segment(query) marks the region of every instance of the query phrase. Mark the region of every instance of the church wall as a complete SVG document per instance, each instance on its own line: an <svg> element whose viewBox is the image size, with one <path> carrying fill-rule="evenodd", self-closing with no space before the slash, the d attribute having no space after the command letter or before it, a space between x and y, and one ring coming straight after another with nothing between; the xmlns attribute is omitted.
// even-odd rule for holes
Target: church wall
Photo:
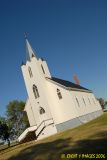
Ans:
<svg viewBox="0 0 107 160"><path fill-rule="evenodd" d="M26 65L22 65L22 71L27 91L29 101L27 101L25 108L29 120L30 126L36 125L40 125L43 120L51 119L52 122L50 123L51 125L47 126L40 136L43 138L45 136L56 133L56 132L60 132L69 128L72 128L87 122L102 114L101 106L94 96L94 94L85 92L75 91L65 89L63 85L61 88L61 85L48 79L47 81L46 77L51 78L51 77L46 61L36 58L35 53L34 55L33 50L28 41L27 39L26 41L28 53L28 59L26 63ZM37 92L37 90L34 96L33 85L37 86L38 91L40 96L36 96ZM61 93L62 97L60 100L57 93L57 89L59 89ZM40 107L42 107L45 111L45 113L41 114L40 113ZM52 117L54 121L54 125L51 124L53 124ZM39 132L40 130L44 128L40 128L39 127ZM28 67L29 68L31 72L28 71ZM50 120L46 121L49 123ZM32 73L32 77L31 75L30 73Z"/></svg>
<svg viewBox="0 0 107 160"><path fill-rule="evenodd" d="M58 129L59 130L64 127L66 130L66 126L67 128L73 128L71 127L77 126L90 120L93 119L101 114L102 114L101 106L100 105L94 96L93 93L82 92L78 91L70 91L63 88L51 82L47 81L48 91L48 92L52 93L49 96L50 106L52 114ZM60 100L58 99L57 92L56 93L57 88L60 89L61 93L63 98ZM79 104L80 105L79 107L76 101L76 98L78 98ZM84 105L83 99L84 97L85 103ZM90 104L88 99L88 98L90 99ZM69 127L67 127L68 125Z"/></svg>
<svg viewBox="0 0 107 160"><path fill-rule="evenodd" d="M98 110L98 111L93 112L80 116L73 119L71 119L62 123L56 125L57 131L57 132L61 132L67 129L73 128L88 122L89 121L94 119L99 116L103 114L102 110Z"/></svg>
<svg viewBox="0 0 107 160"><path fill-rule="evenodd" d="M36 59L34 58L32 62L32 69L34 73L36 73L38 74L34 74L33 79L34 77L34 83L36 80L37 87L38 85L38 90L40 94L40 97L36 100L39 107L40 107L40 106L44 108L46 112L46 118L44 119L48 119L52 118L51 111L50 113L49 105L47 99L46 91L47 89L45 77L47 75L48 76L50 76L50 73L46 65L46 69L43 63L43 65L44 69L47 74L45 75L43 73L41 66L42 61L39 59L39 61L37 61L37 67L36 69L35 62L36 64ZM40 118L40 115L39 116Z"/></svg>
<svg viewBox="0 0 107 160"><path fill-rule="evenodd" d="M43 78L44 76L47 77L51 78L51 75L47 65L46 61L43 60L43 62L40 58L38 62L39 63L38 67L39 65L39 70L41 74L42 76L43 74ZM43 66L43 70L42 68ZM44 69L44 73L43 71ZM41 67L41 65L42 65L42 66Z"/></svg>
<svg viewBox="0 0 107 160"><path fill-rule="evenodd" d="M56 85L55 83L48 81L44 78L43 72L40 66L42 62L40 61L36 61L34 57L31 62L27 62L26 66L24 65L23 64L22 69L29 98L31 103L33 113L32 111L31 113L31 109L30 105L28 110L27 108L27 112L30 123L30 125L36 124L39 125L43 120L53 118L58 130L62 130L68 126L70 126L67 128L72 128L73 126L77 126L84 121L88 120L93 119L93 116L97 116L97 112L96 114L93 112L100 110L101 110L101 108L98 102L94 96L93 93L89 93L77 91L70 91L65 89L59 85ZM35 84L38 88L38 89L40 96L39 98L35 99L32 89L33 84ZM45 109L46 113L44 117L40 115L39 111L39 107L43 107ZM34 77L30 78L28 70L28 66L30 66L32 70L33 76ZM57 88L61 90L60 91L62 95L62 99L59 99L57 93ZM76 101L76 97L78 99L79 103L79 107ZM34 119L30 119L30 115L34 116ZM83 99L84 97L85 103L84 105ZM77 117L81 117L82 118L77 118ZM72 120L72 125L71 123Z"/></svg>
<svg viewBox="0 0 107 160"><path fill-rule="evenodd" d="M72 119L76 117L77 117L77 111L76 111L74 102L71 95L70 95L69 91L62 88L63 87L57 86L58 85L52 83L52 82L47 81L48 97L49 104L53 118L55 122L55 124L57 124L70 120L68 119ZM57 93L57 88L60 89L62 95L62 99L59 99Z"/></svg>
<svg viewBox="0 0 107 160"><path fill-rule="evenodd" d="M33 100L34 95L33 95L31 82L28 71L28 66L30 66L29 62L27 62L27 64L22 66L21 69L22 67L22 71L25 83L28 95L29 98L31 103L33 112L37 114L35 115L34 113L34 117L37 124L39 120L38 117L39 115L37 111L37 105L35 102L35 106Z"/></svg>
<svg viewBox="0 0 107 160"><path fill-rule="evenodd" d="M81 116L85 114L86 114L97 111L97 110L101 110L101 107L99 103L96 99L93 93L82 92L76 91L70 91L73 97L75 104L76 110L78 111L78 115ZM79 107L76 101L76 97L77 98L79 102Z"/></svg>
<svg viewBox="0 0 107 160"><path fill-rule="evenodd" d="M35 118L34 117L34 113L32 111L32 105L31 107L30 102L31 101L27 100L27 103L26 103L24 111L26 111L28 118L30 126L32 126L36 125Z"/></svg>
<svg viewBox="0 0 107 160"><path fill-rule="evenodd" d="M31 62L27 61L26 66L24 65L23 64L22 69L23 73L26 86L28 94L28 96L30 100L35 119L36 119L36 123L39 124L45 119L53 118L52 117L50 111L48 107L48 104L45 91L46 91L45 80L44 76L42 72L42 69L38 66L40 65L38 61L35 57L33 57ZM40 97L39 97L36 99L35 99L32 88L33 86L34 83L37 87L39 92ZM39 112L41 106L42 107L45 109L45 113L44 116L41 116ZM32 72L33 76L31 78L29 75L28 68L30 65Z"/></svg>

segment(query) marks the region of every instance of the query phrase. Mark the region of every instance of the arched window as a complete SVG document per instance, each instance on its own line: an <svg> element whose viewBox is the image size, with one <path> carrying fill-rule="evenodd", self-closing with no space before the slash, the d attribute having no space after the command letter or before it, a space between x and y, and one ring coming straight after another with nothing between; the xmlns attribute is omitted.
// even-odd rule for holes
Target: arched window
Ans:
<svg viewBox="0 0 107 160"><path fill-rule="evenodd" d="M40 107L39 113L42 114L46 113L45 112L44 108Z"/></svg>
<svg viewBox="0 0 107 160"><path fill-rule="evenodd" d="M80 106L78 99L76 97L76 101L78 105L79 108Z"/></svg>
<svg viewBox="0 0 107 160"><path fill-rule="evenodd" d="M44 74L45 74L45 71L42 64L41 63L41 67Z"/></svg>
<svg viewBox="0 0 107 160"><path fill-rule="evenodd" d="M59 89L57 89L57 94L59 99L62 99L62 95Z"/></svg>
<svg viewBox="0 0 107 160"><path fill-rule="evenodd" d="M32 71L30 66L29 68L28 66L28 69L30 77L33 77Z"/></svg>
<svg viewBox="0 0 107 160"><path fill-rule="evenodd" d="M89 98L88 99L88 100L91 105L91 102Z"/></svg>
<svg viewBox="0 0 107 160"><path fill-rule="evenodd" d="M37 86L33 85L33 91L35 98L38 98L39 96L39 94Z"/></svg>
<svg viewBox="0 0 107 160"><path fill-rule="evenodd" d="M86 107L86 103L83 97L83 102Z"/></svg>

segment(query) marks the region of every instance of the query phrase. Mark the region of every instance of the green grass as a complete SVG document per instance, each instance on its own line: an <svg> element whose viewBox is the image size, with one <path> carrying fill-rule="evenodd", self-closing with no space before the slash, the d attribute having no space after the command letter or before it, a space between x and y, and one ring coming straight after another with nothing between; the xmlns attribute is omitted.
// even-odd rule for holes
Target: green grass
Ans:
<svg viewBox="0 0 107 160"><path fill-rule="evenodd" d="M0 151L0 160L60 160L61 158L61 154L66 154L64 155L78 153L102 153L107 153L107 112L100 117L88 123L73 129L70 129L66 131L49 137L42 140L38 141L37 142L33 141L15 146L4 150Z"/></svg>

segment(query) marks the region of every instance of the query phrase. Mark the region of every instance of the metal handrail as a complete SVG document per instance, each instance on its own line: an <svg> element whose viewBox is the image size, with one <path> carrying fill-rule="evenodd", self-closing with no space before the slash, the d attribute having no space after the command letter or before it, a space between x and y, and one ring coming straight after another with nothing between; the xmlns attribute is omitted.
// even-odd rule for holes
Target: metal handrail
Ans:
<svg viewBox="0 0 107 160"><path fill-rule="evenodd" d="M41 131L42 131L45 126L46 128L46 126L45 122L51 120L53 120L53 118L48 119L44 120L37 126L37 128L33 130L33 131L37 131L44 122L44 125L40 131L38 132L38 136L39 135ZM24 132L29 129L27 128ZM19 138L23 133L18 137ZM30 126L33 127L35 126ZM54 121L53 122L54 124ZM28 133L27 132L27 134L28 134ZM32 132L32 131L31 131L31 132Z"/></svg>
<svg viewBox="0 0 107 160"><path fill-rule="evenodd" d="M43 122L45 127L45 122L49 120L53 120L53 118L51 118L49 119L43 120L38 126L36 129L37 132L38 128L42 125Z"/></svg>

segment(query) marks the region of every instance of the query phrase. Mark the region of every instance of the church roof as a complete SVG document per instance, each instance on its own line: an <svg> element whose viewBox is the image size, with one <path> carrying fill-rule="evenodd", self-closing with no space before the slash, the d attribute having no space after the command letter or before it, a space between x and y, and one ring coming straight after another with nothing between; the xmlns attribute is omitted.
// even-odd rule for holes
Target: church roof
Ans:
<svg viewBox="0 0 107 160"><path fill-rule="evenodd" d="M78 90L88 92L92 92L92 91L86 88L76 84L69 81L60 79L55 77L50 77L52 78L47 78L67 88L70 90Z"/></svg>

